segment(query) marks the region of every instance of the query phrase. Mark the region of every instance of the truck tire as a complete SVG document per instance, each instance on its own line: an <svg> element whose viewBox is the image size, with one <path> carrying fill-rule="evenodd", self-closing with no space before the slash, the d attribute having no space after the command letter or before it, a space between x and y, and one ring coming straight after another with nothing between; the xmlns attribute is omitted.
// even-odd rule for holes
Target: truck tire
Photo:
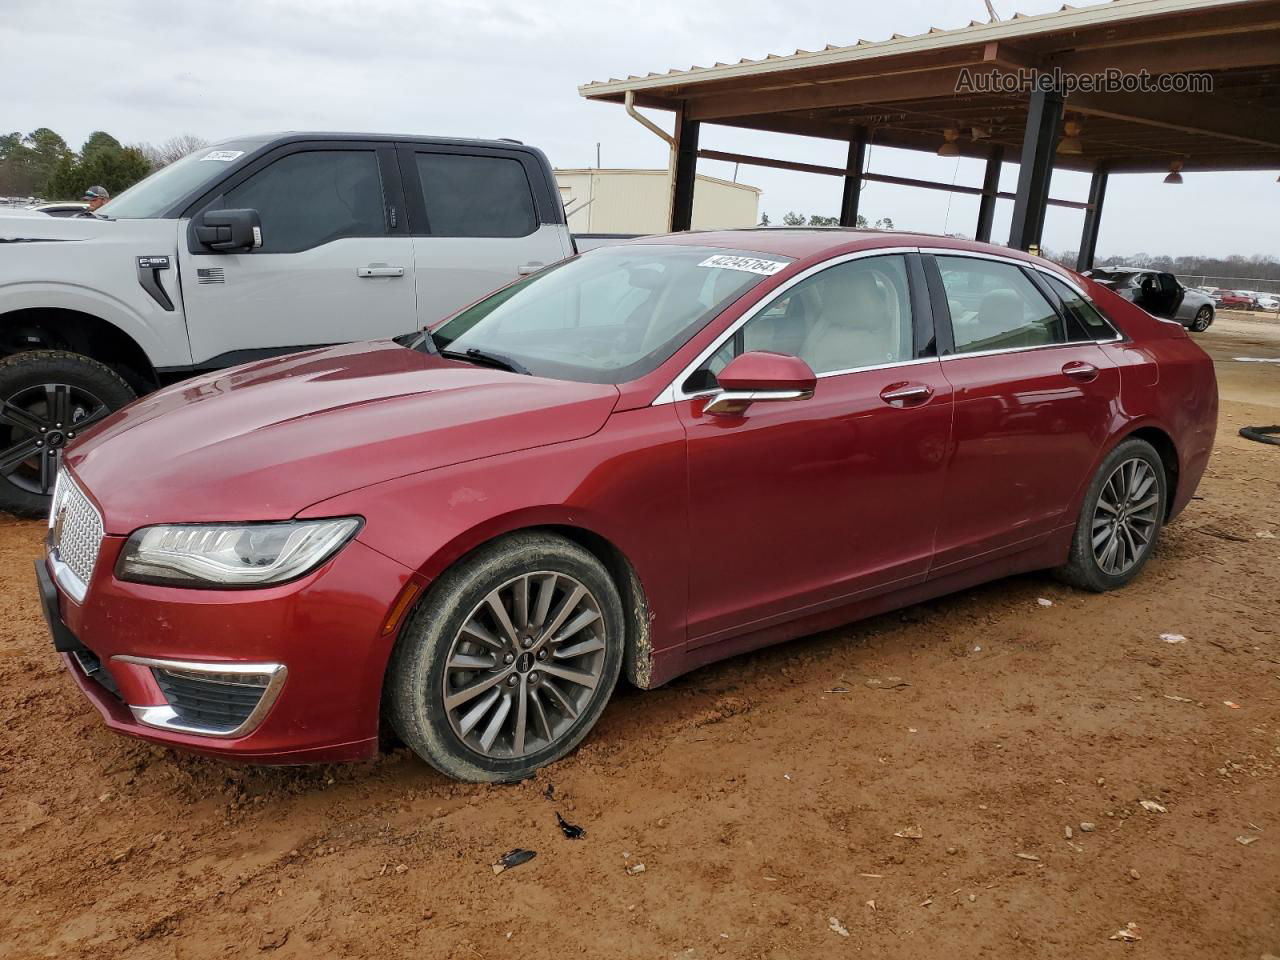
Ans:
<svg viewBox="0 0 1280 960"><path fill-rule="evenodd" d="M0 509L24 517L47 516L54 484L66 445L88 428L135 399L135 392L119 374L100 362L79 354L57 350L34 350L15 354L0 360Z"/></svg>

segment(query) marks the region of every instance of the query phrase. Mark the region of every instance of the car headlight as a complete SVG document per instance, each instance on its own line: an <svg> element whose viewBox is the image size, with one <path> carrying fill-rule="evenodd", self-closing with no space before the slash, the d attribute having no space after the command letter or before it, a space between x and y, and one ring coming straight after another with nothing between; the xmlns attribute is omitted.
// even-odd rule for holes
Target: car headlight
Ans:
<svg viewBox="0 0 1280 960"><path fill-rule="evenodd" d="M194 587L256 587L284 582L301 576L322 564L351 538L363 522L357 517L272 523L164 525L141 528L133 533L123 548L116 566L116 577L126 581Z"/></svg>

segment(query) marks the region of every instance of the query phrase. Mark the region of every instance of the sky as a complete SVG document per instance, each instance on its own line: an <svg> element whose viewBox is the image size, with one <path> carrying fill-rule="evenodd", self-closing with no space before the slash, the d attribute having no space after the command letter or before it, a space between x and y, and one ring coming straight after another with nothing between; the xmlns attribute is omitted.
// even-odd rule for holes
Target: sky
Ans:
<svg viewBox="0 0 1280 960"><path fill-rule="evenodd" d="M847 43L958 26L988 18L983 0L929 0L871 3L864 0L644 0L418 0L238 0L157 4L152 0L60 0L54 17L47 0L6 0L0 7L0 127L5 131L52 127L77 148L92 130L104 129L126 144L191 133L212 141L236 135L281 130L342 130L478 137L511 137L542 147L556 167L594 166L598 142L604 167L667 167L667 146L614 105L587 102L576 90L584 82ZM1280 254L1280 170L1224 173L1185 173L1183 186L1164 185L1160 174L1112 175L1099 240L1099 257L1137 253L1180 255ZM872 220L888 215L901 229L972 234L977 213L976 197L872 183L865 186L860 210ZM761 208L776 224L789 209L806 214L839 214L841 180L828 176L742 166L737 179L762 188ZM837 142L703 125L701 147L843 167L847 147ZM981 186L983 162L872 147L868 171ZM1050 207L1043 244L1053 250L1077 249L1083 212ZM1088 175L1058 170L1050 192L1059 199L1086 200ZM1056 10L1062 0L993 0L1000 16ZM1007 238L1012 201L999 201L993 238ZM698 172L733 179L733 164L701 159ZM1005 163L1001 189L1014 190L1018 168ZM655 110L652 118L670 130L672 115Z"/></svg>

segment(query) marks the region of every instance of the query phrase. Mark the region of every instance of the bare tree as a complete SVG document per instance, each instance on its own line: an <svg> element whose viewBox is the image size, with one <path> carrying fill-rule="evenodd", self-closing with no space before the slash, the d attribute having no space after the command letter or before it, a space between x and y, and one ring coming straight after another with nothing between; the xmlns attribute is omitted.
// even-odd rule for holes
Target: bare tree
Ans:
<svg viewBox="0 0 1280 960"><path fill-rule="evenodd" d="M192 133L169 138L160 145L144 144L138 145L154 171L170 164L195 151L208 146L208 141Z"/></svg>

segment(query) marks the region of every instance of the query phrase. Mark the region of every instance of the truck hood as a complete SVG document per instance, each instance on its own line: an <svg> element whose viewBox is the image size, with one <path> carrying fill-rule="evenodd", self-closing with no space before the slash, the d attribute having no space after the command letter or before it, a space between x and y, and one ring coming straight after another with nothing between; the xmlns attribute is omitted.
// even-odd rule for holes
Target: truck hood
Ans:
<svg viewBox="0 0 1280 960"><path fill-rule="evenodd" d="M537 378L451 361L384 341L314 350L205 375L151 394L118 412L67 451L66 464L102 509L106 533L123 534L152 523L285 520L313 503L378 482L475 459L581 438L600 430L618 399L617 387Z"/></svg>
<svg viewBox="0 0 1280 960"><path fill-rule="evenodd" d="M27 241L72 241L93 239L111 231L116 225L126 221L112 221L88 217L53 217L37 211L20 211L0 214L0 242Z"/></svg>

